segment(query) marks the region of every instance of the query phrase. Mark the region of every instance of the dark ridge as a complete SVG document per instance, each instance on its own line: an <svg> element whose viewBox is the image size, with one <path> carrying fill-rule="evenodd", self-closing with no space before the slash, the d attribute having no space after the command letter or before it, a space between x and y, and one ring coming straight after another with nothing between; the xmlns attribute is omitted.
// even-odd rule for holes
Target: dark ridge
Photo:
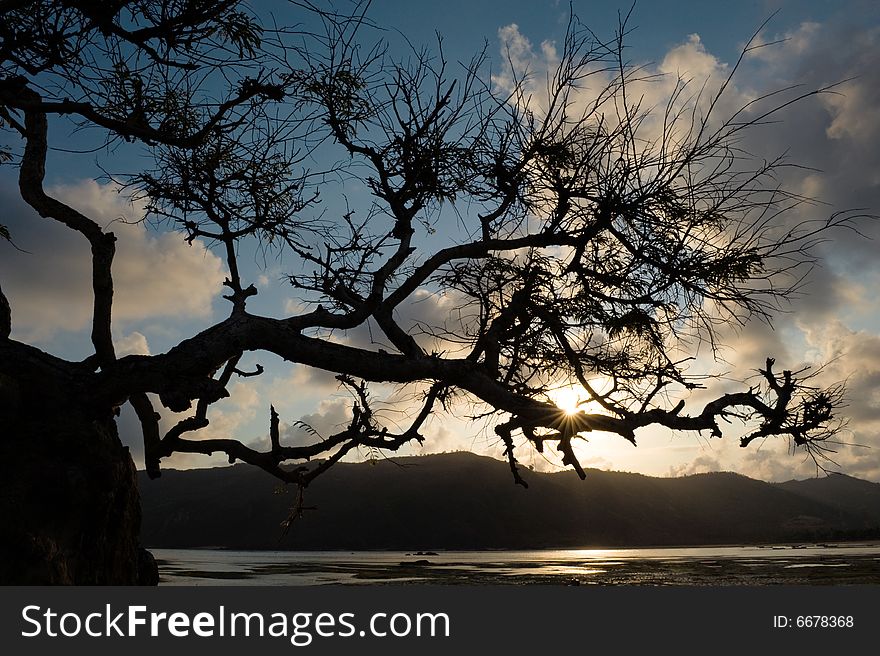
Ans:
<svg viewBox="0 0 880 656"><path fill-rule="evenodd" d="M139 473L143 507L142 543L155 548L220 547L234 549L461 549L731 544L880 538L880 484L839 475L773 485L733 473L710 473L677 478L657 478L636 474L590 470L584 482L571 471L552 473L524 472L530 486L527 490L513 484L507 463L463 452L356 464L339 463L306 490L306 506L314 506L283 538L280 526L293 502L293 489L285 491L266 473L245 465L211 469L166 472L155 482Z"/></svg>

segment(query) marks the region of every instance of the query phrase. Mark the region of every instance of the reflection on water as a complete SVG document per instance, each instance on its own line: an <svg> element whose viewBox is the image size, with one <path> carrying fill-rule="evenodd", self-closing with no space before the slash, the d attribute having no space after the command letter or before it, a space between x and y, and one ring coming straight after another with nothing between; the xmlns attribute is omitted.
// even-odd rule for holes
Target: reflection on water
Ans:
<svg viewBox="0 0 880 656"><path fill-rule="evenodd" d="M231 585L416 584L530 584L687 586L880 584L880 543L814 545L670 548L447 552L432 554L397 552L289 552L153 549L159 564L162 585Z"/></svg>

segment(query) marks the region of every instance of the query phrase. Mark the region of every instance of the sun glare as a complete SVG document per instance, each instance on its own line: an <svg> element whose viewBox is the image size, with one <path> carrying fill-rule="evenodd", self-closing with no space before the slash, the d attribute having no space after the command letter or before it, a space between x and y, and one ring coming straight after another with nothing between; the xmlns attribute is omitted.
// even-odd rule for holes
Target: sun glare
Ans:
<svg viewBox="0 0 880 656"><path fill-rule="evenodd" d="M576 383L572 385L562 386L550 390L548 394L550 401L569 415L573 415L583 411L590 413L602 413L603 411L600 405L595 401L590 400L591 396L584 387ZM611 388L612 384L610 380L598 376L589 382L597 393L602 394Z"/></svg>
<svg viewBox="0 0 880 656"><path fill-rule="evenodd" d="M575 388L570 387L566 388L560 388L555 390L550 393L550 397L555 405L563 410L569 415L576 414L580 409L577 404L582 400L581 396Z"/></svg>

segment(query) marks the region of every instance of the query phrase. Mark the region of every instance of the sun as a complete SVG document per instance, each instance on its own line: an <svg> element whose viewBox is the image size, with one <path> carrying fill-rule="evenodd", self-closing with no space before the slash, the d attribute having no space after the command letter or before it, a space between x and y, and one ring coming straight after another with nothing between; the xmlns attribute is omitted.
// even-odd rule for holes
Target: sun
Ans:
<svg viewBox="0 0 880 656"><path fill-rule="evenodd" d="M567 415L572 415L577 414L580 410L579 404L581 397L577 389L570 387L564 387L551 391L549 395L552 401L556 406L565 411Z"/></svg>

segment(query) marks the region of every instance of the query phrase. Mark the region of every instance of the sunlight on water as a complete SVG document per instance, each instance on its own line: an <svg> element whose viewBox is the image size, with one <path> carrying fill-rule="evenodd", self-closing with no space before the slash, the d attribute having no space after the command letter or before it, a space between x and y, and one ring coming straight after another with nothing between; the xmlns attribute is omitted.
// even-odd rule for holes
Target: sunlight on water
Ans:
<svg viewBox="0 0 880 656"><path fill-rule="evenodd" d="M880 584L880 543L851 543L845 544L619 549L441 552L290 552L153 549L159 563L162 585L261 585L466 584L669 585L801 585Z"/></svg>

